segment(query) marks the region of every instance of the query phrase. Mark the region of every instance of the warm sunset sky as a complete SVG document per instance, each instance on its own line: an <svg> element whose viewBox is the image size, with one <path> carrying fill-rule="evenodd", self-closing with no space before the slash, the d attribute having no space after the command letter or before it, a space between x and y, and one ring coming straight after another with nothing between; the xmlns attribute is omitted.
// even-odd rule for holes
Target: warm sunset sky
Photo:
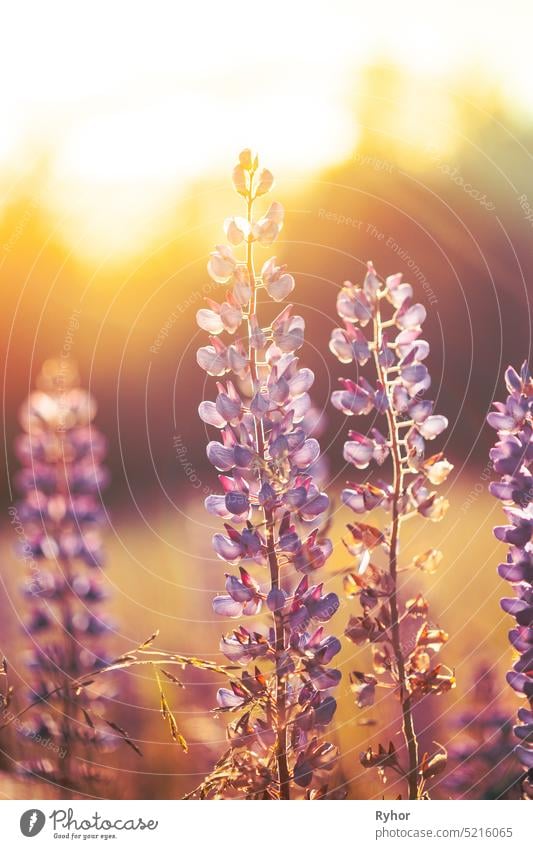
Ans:
<svg viewBox="0 0 533 849"><path fill-rule="evenodd" d="M128 251L191 184L205 176L227 170L238 148L254 144L280 178L295 169L304 174L340 160L354 149L358 133L354 108L361 71L373 62L392 63L419 78L415 88L405 92L401 136L443 146L453 143L454 113L449 94L458 95L464 75L496 86L523 115L533 115L533 88L529 85L530 45L533 11L529 0L506 2L504 18L500 4L459 0L436 4L414 0L365 4L350 2L218 2L62 2L31 0L3 7L0 64L3 83L0 135L0 209L27 183L58 221L68 238L79 238L91 251ZM126 227L110 226L119 219Z"/></svg>

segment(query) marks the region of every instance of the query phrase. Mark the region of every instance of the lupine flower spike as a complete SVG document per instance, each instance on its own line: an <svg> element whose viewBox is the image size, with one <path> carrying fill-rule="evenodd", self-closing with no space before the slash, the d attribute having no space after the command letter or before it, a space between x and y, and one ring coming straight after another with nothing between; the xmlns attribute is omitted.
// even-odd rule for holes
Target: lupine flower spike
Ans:
<svg viewBox="0 0 533 849"><path fill-rule="evenodd" d="M200 419L220 433L207 447L207 456L218 471L222 493L206 498L206 510L224 521L224 532L215 533L212 544L218 557L227 563L225 593L214 598L214 612L225 618L244 620L221 639L221 650L230 661L242 665L241 679L218 691L219 709L240 714L228 727L230 751L207 783L215 795L245 795L249 798L289 798L295 793L312 797L314 783L330 772L336 759L336 748L319 738L337 708L331 692L341 675L329 665L341 647L337 639L325 633L324 626L337 610L340 601L315 577L332 551L318 521L328 508L328 498L319 488L312 472L321 452L317 440L309 435L308 415L314 373L300 365L297 354L304 342L305 321L288 304L272 319L265 318L274 303L282 303L294 290L295 280L275 257L267 258L257 274L254 253L256 246L270 247L282 229L284 213L281 204L274 202L256 219L254 215L255 202L270 190L274 178L267 169L259 170L257 158L244 149L233 172L233 185L245 202L246 216L226 219L225 230L229 245L217 246L208 263L209 274L226 292L222 303L211 301L196 314L199 326L210 334L210 343L197 352L198 365L217 379L217 398L200 403ZM253 620L263 611L270 620L266 626ZM241 259L233 250L242 245Z"/></svg>
<svg viewBox="0 0 533 849"><path fill-rule="evenodd" d="M448 746L448 770L443 780L443 790L453 798L480 799L508 799L517 798L517 788L520 782L521 771L514 755L513 725L511 712L501 698L500 678L493 668L484 664L476 670L469 689L470 697L466 707L454 717L452 741Z"/></svg>
<svg viewBox="0 0 533 849"><path fill-rule="evenodd" d="M435 522L444 516L449 503L432 489L446 479L452 467L440 452L426 457L426 442L437 438L448 425L445 416L433 414L433 402L423 397L431 382L425 362L430 345L420 338L426 314L424 306L413 302L413 288L398 273L381 282L370 262L362 287L345 282L337 298L337 311L344 325L332 332L329 349L342 362L360 368L368 363L374 366L374 382L362 377L340 379L341 388L332 394L332 404L346 416L361 415L372 416L372 422L365 432L350 430L344 448L344 459L358 470L366 470L371 464L392 466L392 479L348 483L342 494L342 500L358 519L349 525L348 552L356 559L353 571L344 578L348 597L358 596L363 615L351 617L345 635L357 645L372 644L374 673L352 672L352 686L359 708L373 703L377 686L392 687L399 697L407 762L404 766L393 743L366 752L360 757L364 767L377 767L383 779L387 769L406 778L409 800L427 796L427 781L446 765L443 751L420 756L412 706L429 693L443 693L455 684L451 672L435 660L448 635L429 621L427 601L420 595L401 603L399 596L398 573L408 568L433 573L442 558L441 552L433 548L414 558L410 564L399 564L402 523L416 515ZM363 522L361 518L379 506L391 516L383 530ZM386 567L379 566L379 555L385 556ZM390 317L383 316L384 308L389 309Z"/></svg>
<svg viewBox="0 0 533 849"><path fill-rule="evenodd" d="M511 584L516 597L502 599L501 604L503 610L515 617L516 625L508 634L517 658L512 669L507 675L507 682L525 703L518 711L518 722L513 731L519 742L516 748L516 755L525 772L522 787L524 798L533 799L533 474L533 381L526 361L518 374L511 366L506 370L505 379L508 395L505 403L495 403L495 411L488 414L487 421L498 432L498 440L489 453L495 472L501 476L499 480L490 484L491 494L501 500L508 524L496 527L494 531L496 538L509 546L506 561L498 566L499 575Z"/></svg>
<svg viewBox="0 0 533 849"><path fill-rule="evenodd" d="M86 746L108 747L111 738L96 731L91 715L94 704L88 688L75 697L73 682L104 665L105 661L101 639L109 627L102 611L105 592L98 575L102 560L102 547L99 527L102 521L99 492L106 483L108 475L102 463L106 451L105 438L91 425L97 408L93 398L79 386L76 368L69 360L47 361L38 380L38 389L30 394L19 415L24 433L17 438L16 451L22 466L15 481L23 497L15 508L25 533L25 558L30 551L35 567L25 589L29 610L26 629L33 645L29 656L35 717L25 724L26 732L45 745L46 756L26 764L26 771L59 782L67 793L102 778L90 765ZM99 696L106 692L100 687Z"/></svg>

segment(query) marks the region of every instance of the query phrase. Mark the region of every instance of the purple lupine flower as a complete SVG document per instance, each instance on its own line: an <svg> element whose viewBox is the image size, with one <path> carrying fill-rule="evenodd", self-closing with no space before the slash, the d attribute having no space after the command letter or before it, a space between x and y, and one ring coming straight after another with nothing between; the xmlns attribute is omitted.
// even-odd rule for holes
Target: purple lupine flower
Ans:
<svg viewBox="0 0 533 849"><path fill-rule="evenodd" d="M438 522L444 515L449 503L432 488L444 481L453 467L440 453L427 456L426 444L440 435L447 426L446 417L433 413L433 402L423 397L431 382L425 360L430 350L427 342L420 338L426 314L424 306L413 301L413 289L396 273L383 282L379 279L371 262L361 287L346 281L337 297L337 311L344 324L331 334L330 351L344 364L354 363L358 370L373 360L374 378L340 378L341 389L332 392L332 405L346 416L372 416L372 422L367 431L350 430L342 452L346 462L359 471L374 466L380 469L376 481L348 482L340 499L359 519L379 507L391 515L384 530L359 521L348 526L350 537L345 543L355 562L355 570L344 577L347 596L358 596L364 616L352 616L344 634L357 645L372 644L375 675L354 670L350 678L357 706L364 708L373 704L377 686L394 687L401 702L404 741L408 765L402 770L394 744L362 754L361 763L366 767L377 766L382 776L388 767L407 778L409 799L427 797L426 783L433 773L429 766L439 754L419 756L412 712L413 702L429 693L441 693L454 685L453 674L434 659L448 635L428 623L428 605L420 595L400 608L397 579L400 530L403 519L419 516ZM442 555L434 548L404 566L433 572ZM387 561L384 569L375 562L380 553ZM392 465L392 475L387 479L386 467ZM382 314L388 304L389 316Z"/></svg>
<svg viewBox="0 0 533 849"><path fill-rule="evenodd" d="M454 731L451 741L447 748L450 769L442 783L447 798L453 792L454 798L481 799L511 799L519 797L522 772L514 755L513 722L512 714L501 698L498 676L492 668L485 664L477 669L472 681L470 703L453 721Z"/></svg>
<svg viewBox="0 0 533 849"><path fill-rule="evenodd" d="M340 600L319 581L309 582L328 559L332 549L319 524L330 503L319 484L320 446L315 437L318 422L308 395L315 379L311 370L301 365L297 355L304 342L305 321L286 304L270 322L262 318L264 302L282 303L294 290L295 280L274 256L264 262L258 275L254 266L254 245L271 246L283 227L283 207L275 202L259 220L253 218L254 201L269 190L274 179L268 170L259 171L257 159L244 150L233 172L233 185L246 202L247 217L226 219L225 230L230 245L219 245L209 258L208 271L213 280L226 288L222 304L211 301L196 314L199 326L210 334L210 344L199 349L196 361L209 374L218 378L216 398L201 402L198 415L217 432L207 447L207 457L218 472L222 493L208 496L204 505L210 514L225 520L224 531L215 532L212 545L218 557L234 568L226 573L225 592L213 600L214 611L226 619L246 618L246 622L222 638L221 649L227 658L243 666L241 677L217 692L220 710L244 712L228 729L231 764L253 774L244 791L247 798L272 797L289 798L295 786L306 787L332 769L337 751L329 744L316 742L316 737L332 719L337 705L330 691L337 685L341 673L329 667L341 645L324 634L324 624L335 614ZM269 615L271 625L247 624L260 613ZM242 258L236 251L242 245Z"/></svg>
<svg viewBox="0 0 533 849"><path fill-rule="evenodd" d="M31 393L19 413L23 432L16 440L16 452L22 466L15 479L22 497L14 509L24 529L25 557L31 551L32 575L25 589L29 609L25 628L33 643L29 663L32 674L33 701L50 703L50 713L40 714L39 721L54 745L47 748L59 753L56 765L47 769L46 776L61 783L66 792L75 791L94 773L78 756L81 748L89 743L107 747L111 741L87 722L92 702L88 689L75 699L72 684L107 662L101 638L111 628L102 604L107 595L99 576L103 558L100 530L103 520L99 491L107 484L108 472L102 464L106 451L105 438L91 425L97 409L93 397L78 386L77 370L69 360L46 361L37 382L37 389ZM40 770L31 764L26 767L34 774Z"/></svg>
<svg viewBox="0 0 533 849"><path fill-rule="evenodd" d="M519 724L514 727L515 737L520 741L515 750L517 758L525 771L522 788L524 798L533 798L533 475L533 382L526 361L518 373L510 366L504 375L508 395L505 403L494 403L495 411L486 416L488 423L497 430L498 440L490 452L490 458L496 472L501 475L500 480L490 484L490 493L502 501L507 524L494 528L495 537L509 546L506 561L498 566L499 575L511 584L515 595L501 600L502 609L514 617L517 626L509 633L511 644L519 656L507 676L507 682L519 696L528 702L529 707L520 709L518 713Z"/></svg>

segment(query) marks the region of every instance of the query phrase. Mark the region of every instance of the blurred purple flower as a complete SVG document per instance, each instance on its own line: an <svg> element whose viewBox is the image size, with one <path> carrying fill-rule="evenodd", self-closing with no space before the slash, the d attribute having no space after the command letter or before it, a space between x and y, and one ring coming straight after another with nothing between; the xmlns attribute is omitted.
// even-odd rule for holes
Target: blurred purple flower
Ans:
<svg viewBox="0 0 533 849"><path fill-rule="evenodd" d="M449 771L442 783L447 798L451 792L455 798L478 799L513 799L519 797L522 771L515 755L512 715L501 697L498 677L494 669L487 665L482 665L475 673L470 690L469 705L453 720L454 732L448 748ZM528 733L528 711L522 708L519 712L519 719L526 724L518 727Z"/></svg>
<svg viewBox="0 0 533 849"><path fill-rule="evenodd" d="M518 657L507 677L507 682L518 694L529 702L529 710L521 709L518 714L519 723L513 730L520 743L516 748L516 757L526 771L522 784L524 798L533 798L533 741L532 724L533 694L533 490L531 486L533 459L533 381L526 361L518 373L511 366L506 370L505 379L508 395L504 404L496 402L494 411L487 416L487 423L498 431L498 441L489 454L496 472L502 475L499 481L490 484L490 492L503 502L503 508L509 524L495 527L495 537L509 546L506 562L498 566L499 575L511 584L515 592L515 597L501 599L502 609L514 617L518 627L510 631L509 637Z"/></svg>
<svg viewBox="0 0 533 849"><path fill-rule="evenodd" d="M74 701L72 683L109 661L101 638L112 626L101 609L107 595L98 575L103 559L100 530L104 517L99 494L108 482L108 471L102 464L106 451L106 441L92 423L97 408L92 395L78 387L77 369L69 360L47 361L38 379L38 388L29 395L20 412L20 422L24 432L16 439L16 453L22 465L15 482L22 498L11 511L24 528L24 557L31 553L33 574L24 591L30 607L26 628L34 646L28 662L32 671L34 700L51 702L58 721L46 714L41 716L56 744L55 751L67 753L57 759L52 775L68 792L83 784L81 763L74 753L86 743L108 744L101 734L88 726L80 710L90 709L91 697L87 689Z"/></svg>

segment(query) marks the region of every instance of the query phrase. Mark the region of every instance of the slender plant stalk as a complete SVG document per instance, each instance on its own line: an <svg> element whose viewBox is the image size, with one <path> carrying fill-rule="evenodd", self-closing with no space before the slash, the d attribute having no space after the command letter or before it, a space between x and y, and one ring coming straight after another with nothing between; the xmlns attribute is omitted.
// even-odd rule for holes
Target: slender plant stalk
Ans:
<svg viewBox="0 0 533 849"><path fill-rule="evenodd" d="M72 785L72 780L70 767L72 754L71 749L72 741L71 724L76 721L75 717L76 711L73 707L72 684L76 677L77 672L75 639L72 630L72 612L70 603L65 594L61 601L61 615L65 646L65 666L63 670L62 711L62 721L61 726L62 744L66 752L65 756L61 761L61 769L63 788L64 793L70 793ZM68 593L70 593L72 575L70 561L66 558L61 561L63 566L63 574Z"/></svg>
<svg viewBox="0 0 533 849"><path fill-rule="evenodd" d="M286 707L286 691L285 680L278 667L276 674L275 689L275 702L276 758L278 774L280 798L286 800L290 799L290 776L287 753ZM252 380L260 386L260 376L257 350L251 343L252 332L251 319L257 313L257 291L253 253L253 236L249 235L247 247L247 266L251 289L250 309L247 318L249 345L249 356ZM274 518L272 510L264 509L264 515L266 534L267 554L270 573L271 590L280 588L280 567L275 547L274 530ZM273 613L274 627L274 642L277 655L281 656L286 649L285 632L281 611L277 610ZM262 420L255 424L257 452L260 458L266 459L265 439ZM248 223L252 224L253 197L251 192L252 180L251 178L247 204ZM264 359L261 352L260 363Z"/></svg>
<svg viewBox="0 0 533 849"><path fill-rule="evenodd" d="M407 781L410 800L417 800L420 796L418 779L419 767L418 742L414 726L411 701L407 686L407 680L400 636L400 622L398 606L397 568L401 518L398 507L400 498L403 491L404 479L398 425L394 412L387 375L387 369L380 364L379 355L382 345L382 325L379 304L374 321L373 359L379 379L385 388L389 402L386 413L390 439L393 474L392 520L389 559L389 570L392 586L390 597L391 627L391 639L397 667L399 682L399 691L402 713L403 734L408 755Z"/></svg>
<svg viewBox="0 0 533 849"><path fill-rule="evenodd" d="M61 600L61 622L64 640L64 668L62 672L63 685L62 696L62 717L61 726L62 744L66 754L60 761L60 768L64 793L67 798L71 798L71 792L73 788L73 777L71 767L73 754L71 749L74 744L73 725L76 721L77 709L73 703L72 684L79 674L77 659L77 648L76 639L72 629L73 601L72 589L73 573L70 557L62 556L58 560L65 586L65 590ZM61 453L57 460L56 467L59 493L67 500L69 495L69 486L64 464L65 446L63 445ZM58 523L56 529L59 536L61 528Z"/></svg>

